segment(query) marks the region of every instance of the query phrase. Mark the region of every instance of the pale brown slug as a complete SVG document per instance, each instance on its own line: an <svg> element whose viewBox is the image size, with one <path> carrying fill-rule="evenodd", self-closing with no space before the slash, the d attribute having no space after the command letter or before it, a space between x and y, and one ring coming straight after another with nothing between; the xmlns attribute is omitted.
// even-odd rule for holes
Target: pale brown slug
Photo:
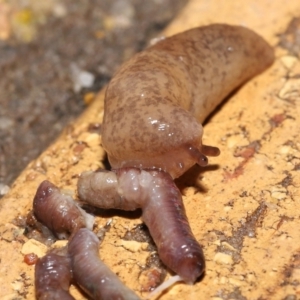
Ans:
<svg viewBox="0 0 300 300"><path fill-rule="evenodd" d="M221 24L215 24L189 30L160 41L155 45L136 55L122 66L117 72L107 87L105 102L105 111L102 132L102 142L111 164L114 169L123 167L152 168L166 171L174 178L179 176L196 163L203 165L208 164L205 155L218 155L218 148L203 146L202 141L203 128L201 124L205 119L227 95L247 80L266 69L274 60L273 50L264 39L252 31L244 27Z"/></svg>

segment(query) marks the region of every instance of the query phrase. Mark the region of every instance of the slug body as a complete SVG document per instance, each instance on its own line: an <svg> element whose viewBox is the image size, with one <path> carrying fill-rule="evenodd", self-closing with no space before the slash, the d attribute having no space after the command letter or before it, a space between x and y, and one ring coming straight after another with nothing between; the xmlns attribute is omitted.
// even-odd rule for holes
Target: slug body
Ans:
<svg viewBox="0 0 300 300"><path fill-rule="evenodd" d="M166 171L175 179L196 163L203 165L208 164L205 155L218 155L219 152L217 148L202 145L202 139L203 129L201 123L228 94L250 78L266 69L274 60L273 49L258 35L245 27L218 24L192 29L161 41L136 55L122 66L110 82L106 92L102 137L103 146L107 152L112 168L117 169L123 167L152 168Z"/></svg>

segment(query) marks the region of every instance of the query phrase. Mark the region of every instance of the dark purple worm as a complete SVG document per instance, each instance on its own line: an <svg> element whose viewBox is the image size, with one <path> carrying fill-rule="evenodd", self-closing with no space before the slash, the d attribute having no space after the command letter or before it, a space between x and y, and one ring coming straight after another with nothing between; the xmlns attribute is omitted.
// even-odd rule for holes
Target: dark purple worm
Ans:
<svg viewBox="0 0 300 300"><path fill-rule="evenodd" d="M71 260L71 264L74 278L81 288L87 292L92 299L102 300L136 300L140 299L137 295L123 284L120 280L99 258L98 252L99 248L99 241L96 235L91 231L85 228L83 228L77 231L77 232L69 243L68 250Z"/></svg>
<svg viewBox="0 0 300 300"><path fill-rule="evenodd" d="M36 299L41 300L75 300L68 292L70 284L72 278L70 266L70 259L66 256L62 256L54 253L50 253L38 260L35 266L35 289Z"/></svg>
<svg viewBox="0 0 300 300"><path fill-rule="evenodd" d="M127 168L112 172L91 172L83 173L79 179L78 184L78 192L81 200L95 206L103 208L112 208L126 210L134 210L138 208L143 209L142 218L148 227L152 237L158 249L158 253L163 263L182 278L186 283L194 283L199 276L203 273L205 266L204 256L201 247L193 235L188 222L183 204L181 195L171 176L167 173L162 171L150 170L146 171L133 168Z"/></svg>
<svg viewBox="0 0 300 300"><path fill-rule="evenodd" d="M87 227L92 229L93 223L93 217L80 208L77 203L73 200L71 196L62 194L56 186L45 179L40 185L37 190L33 203L33 210L37 219L46 226L60 239L66 239L72 233L73 233L80 228Z"/></svg>

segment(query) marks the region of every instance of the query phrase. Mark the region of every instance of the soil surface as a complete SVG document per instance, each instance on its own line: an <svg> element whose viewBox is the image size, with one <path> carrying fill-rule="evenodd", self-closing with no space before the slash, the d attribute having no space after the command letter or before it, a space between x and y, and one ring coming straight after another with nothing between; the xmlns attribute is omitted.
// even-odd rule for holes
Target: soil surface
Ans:
<svg viewBox="0 0 300 300"><path fill-rule="evenodd" d="M27 163L39 155L58 135L66 125L82 112L86 105L93 101L94 96L109 80L119 65L135 53L146 47L150 39L156 36L183 7L187 0L151 0L147 1L137 0L86 1L56 0L43 1L35 0L16 0L10 1L0 0L0 67L1 71L0 88L0 197L8 191L10 185Z"/></svg>
<svg viewBox="0 0 300 300"><path fill-rule="evenodd" d="M299 125L300 105L300 83L299 22L300 0L282 2L278 0L271 0L224 1L191 0L178 16L163 32L167 36L195 27L215 23L242 25L252 29L263 37L274 47L276 59L272 66L240 87L211 117L204 127L203 143L220 147L221 155L210 159L210 164L207 168L193 167L176 181L182 195L186 213L194 236L203 248L206 264L205 275L193 285L178 283L156 298L162 300L185 299L235 300L268 299L294 300L299 299L300 291L300 217L300 129ZM77 187L79 174L88 170L97 170L105 167L106 159L99 130L103 116L104 88L82 114L36 159L32 160L11 186L10 191L0 200L0 299L35 299L35 272L34 259L41 257L54 246L60 249L67 244L67 240L57 241L50 246L38 241L38 232L30 231L32 203L38 187L43 180L48 180L59 187L66 195L72 195L78 202ZM166 281L172 274L162 268L144 225L136 212L112 211L83 207L95 216L94 231L102 240L99 252L101 259L120 279L129 288L142 298L148 297L150 291L162 281ZM91 87L83 87L78 94L79 101L88 103L93 96ZM78 60L75 64L88 73L80 72L87 86L91 78L92 70L82 66ZM77 299L86 299L77 287L72 285L69 292ZM30 39L35 32L29 30L26 35L14 34L15 44L21 37ZM70 91L74 91L74 80L69 80ZM61 15L64 11L59 5L56 11ZM28 19L28 11L21 19ZM5 36L5 31L0 31L0 36ZM97 31L98 38L104 33ZM66 66L76 71L76 67ZM112 23L109 18L106 26ZM6 10L1 7L1 14Z"/></svg>

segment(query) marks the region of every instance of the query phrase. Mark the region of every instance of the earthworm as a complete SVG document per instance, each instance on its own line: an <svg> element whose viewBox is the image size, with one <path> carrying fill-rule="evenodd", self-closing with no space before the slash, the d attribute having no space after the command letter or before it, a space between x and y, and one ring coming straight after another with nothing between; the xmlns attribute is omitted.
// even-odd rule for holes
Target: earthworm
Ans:
<svg viewBox="0 0 300 300"><path fill-rule="evenodd" d="M35 266L35 288L36 298L39 300L46 300L50 299L57 300L71 300L75 299L68 292L70 284L72 278L70 266L70 260L68 256L60 255L53 253L49 253L43 257L38 260Z"/></svg>
<svg viewBox="0 0 300 300"><path fill-rule="evenodd" d="M83 228L78 230L69 243L68 250L71 260L71 264L74 278L81 288L86 291L89 296L93 299L130 300L136 300L140 299L135 293L125 286L115 274L100 260L98 255L99 241L96 235L91 231L85 228Z"/></svg>
<svg viewBox="0 0 300 300"><path fill-rule="evenodd" d="M66 239L72 233L73 233L80 228L85 227L92 229L93 223L93 217L80 208L77 203L73 200L71 196L62 194L56 186L45 179L40 185L37 190L33 203L33 210L36 217L40 222L46 226L60 239Z"/></svg>
<svg viewBox="0 0 300 300"><path fill-rule="evenodd" d="M104 117L102 129L102 144L107 153L113 172L84 173L78 181L78 192L81 200L103 208L115 208L127 210L142 208L142 216L157 246L159 255L163 262L186 282L193 283L204 271L205 263L201 248L191 232L185 213L180 193L172 179L180 176L196 163L203 167L208 163L207 156L219 156L219 149L202 143L203 128L201 124L229 93L233 91L250 78L258 74L271 65L274 59L274 52L264 39L246 27L215 24L189 30L160 41L132 58L118 70L106 89Z"/></svg>
<svg viewBox="0 0 300 300"><path fill-rule="evenodd" d="M87 172L82 174L78 182L78 191L80 199L94 206L109 208L115 208L125 210L133 210L138 208L142 208L142 219L148 227L151 235L157 247L159 256L163 263L182 278L186 283L194 283L197 278L202 274L205 264L203 253L201 247L195 239L190 228L185 212L180 192L169 174L163 171L159 171L151 170L147 171L134 168L123 168L113 172Z"/></svg>
<svg viewBox="0 0 300 300"><path fill-rule="evenodd" d="M50 253L38 260L35 270L35 275L36 297L39 299L74 299L68 291L72 278L78 284L94 299L114 299L135 300L139 299L131 290L124 286L118 278L104 263L99 260L98 255L99 241L95 234L90 230L84 227L88 225L91 229L93 219L80 208L70 196L62 194L58 188L49 181L44 181L38 188L34 201L34 212L37 218L52 231L57 236L64 237L66 233L71 235L68 245L68 253L65 253L64 247L61 251L61 255L54 253Z"/></svg>

